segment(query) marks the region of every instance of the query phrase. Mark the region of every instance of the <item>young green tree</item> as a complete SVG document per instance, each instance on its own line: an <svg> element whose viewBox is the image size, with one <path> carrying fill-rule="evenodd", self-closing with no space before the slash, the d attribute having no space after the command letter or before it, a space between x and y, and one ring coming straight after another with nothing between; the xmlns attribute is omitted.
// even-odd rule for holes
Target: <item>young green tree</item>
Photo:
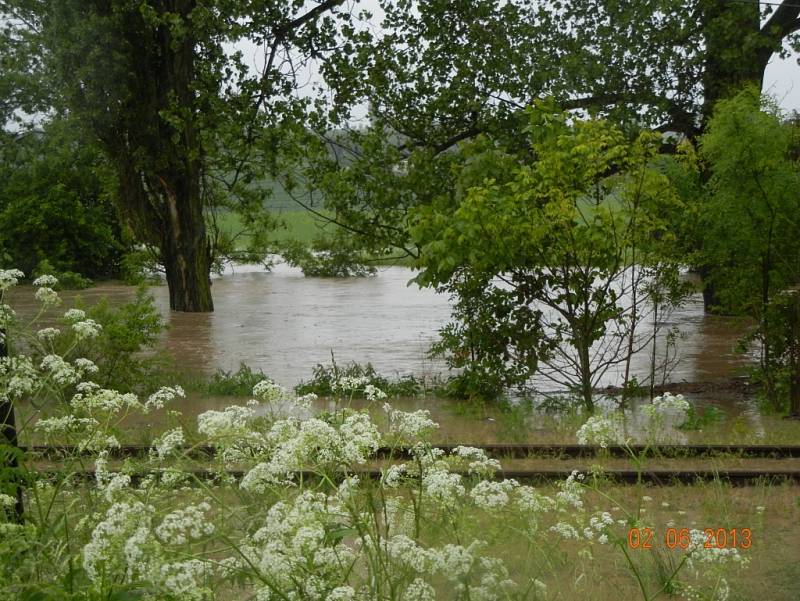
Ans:
<svg viewBox="0 0 800 601"><path fill-rule="evenodd" d="M593 390L607 370L622 365L651 341L651 333L642 329L652 291L670 288L673 297L678 294L678 259L673 252L674 235L664 215L674 214L678 200L666 176L656 166L661 135L645 131L630 142L621 130L602 120L573 120L567 115L542 108L532 111L529 129L531 153L505 157L489 140L478 145L476 161L504 165L502 179L466 169L461 196L455 200L443 194L434 204L414 210L413 236L422 249L418 282L459 293L464 274L484 284L479 297L484 307L477 327L493 331L491 321L508 337L491 353L504 359L495 372L511 371L517 382L533 375L534 370L553 382L576 391L587 410L593 410ZM476 326L465 314L458 314L467 338L480 347L484 338L468 336ZM503 327L512 311L515 327ZM498 346L493 337L488 344Z"/></svg>
<svg viewBox="0 0 800 601"><path fill-rule="evenodd" d="M716 266L711 276L725 312L752 317L756 325L752 335L760 347L760 369L766 397L777 407L781 404L781 391L787 390L787 375L793 383L800 374L788 372L792 348L798 343L790 338L796 305L785 296L800 283L800 175L796 160L792 156L792 126L784 122L774 102L754 88L748 88L731 98L719 102L706 134L700 140L700 154L708 162L713 175L707 186L707 198L702 211L703 260Z"/></svg>

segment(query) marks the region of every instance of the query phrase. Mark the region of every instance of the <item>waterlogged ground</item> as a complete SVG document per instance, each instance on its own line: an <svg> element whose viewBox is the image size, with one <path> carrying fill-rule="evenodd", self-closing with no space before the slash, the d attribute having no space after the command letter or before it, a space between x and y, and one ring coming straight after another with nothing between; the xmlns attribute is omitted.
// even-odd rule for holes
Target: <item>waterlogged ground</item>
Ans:
<svg viewBox="0 0 800 601"><path fill-rule="evenodd" d="M329 364L332 351L340 365L348 361L369 362L384 376L413 374L421 378L444 373L444 364L426 359L426 350L450 315L448 299L429 290L407 285L414 272L398 267L382 269L377 277L360 279L305 278L299 271L280 264L270 274L257 266L238 266L213 282L216 311L208 315L169 312L166 286L151 288L157 304L169 325L161 340L161 348L170 351L182 373L211 373L218 369L235 370L242 361L288 387L310 378L315 363ZM677 429L667 424L662 442L685 443L795 443L800 440L800 424L761 414L752 396L725 388L748 363L734 351L743 324L731 319L704 315L699 294L667 320L666 327L680 330L676 350L679 359L669 377L674 383L705 382L711 385L685 395L697 408L715 407L722 418L691 431ZM400 410L428 409L440 427L435 437L438 442L482 443L495 442L570 443L585 417L579 414L477 407L430 398L406 398L391 400ZM103 283L86 291L61 293L66 308L79 296L89 305L106 296L113 305L132 299L135 288L116 283ZM195 392L177 406L190 424L200 412L245 401ZM12 290L11 303L21 316L30 316L38 306L28 286ZM626 431L634 440L646 436L647 425L635 407L627 412ZM148 423L135 423L129 431L133 439L147 439ZM634 374L646 371L649 357L646 351L633 360ZM330 409L324 399L315 404L316 412ZM616 385L620 381L610 373L603 385ZM372 412L379 419L382 411L377 405Z"/></svg>
<svg viewBox="0 0 800 601"><path fill-rule="evenodd" d="M415 272L403 267L382 268L377 277L344 279L307 278L298 270L279 263L270 273L259 266L238 266L213 281L215 312L206 315L169 312L166 286L151 288L158 306L170 327L163 337L162 346L174 354L182 369L211 373L217 369L234 370L243 362L264 372L282 385L291 386L310 377L310 369L317 363L329 364L332 351L340 364L350 361L371 362L377 371L387 376L410 374L421 376L444 372L444 364L426 359L426 351L450 316L447 297L409 283ZM679 328L676 352L680 359L668 375L669 382L689 382L726 380L737 374L748 362L734 350L743 325L733 319L703 314L701 295L695 295L684 307L667 318L663 329ZM114 304L133 298L134 288L116 283L105 283L81 292L62 292L67 306L77 294L89 304L105 296ZM30 286L14 290L10 302L22 316L38 309ZM648 373L650 352L648 348L633 361L633 369L641 378ZM609 373L599 386L619 385L619 373ZM540 387L545 391L553 386L542 380ZM659 352L663 352L663 340L659 340Z"/></svg>

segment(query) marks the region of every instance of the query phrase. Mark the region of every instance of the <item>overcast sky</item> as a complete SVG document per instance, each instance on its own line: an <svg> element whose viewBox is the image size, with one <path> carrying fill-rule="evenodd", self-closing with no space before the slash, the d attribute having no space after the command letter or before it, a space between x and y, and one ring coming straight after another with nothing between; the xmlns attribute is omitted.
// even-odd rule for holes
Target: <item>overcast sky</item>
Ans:
<svg viewBox="0 0 800 601"><path fill-rule="evenodd" d="M795 110L800 112L800 66L798 62L800 55L795 53L786 59L780 59L777 53L773 56L765 72L764 85L764 92L769 94L776 98L781 108L787 111ZM366 9L373 13L372 24L371 28L378 29L384 14L376 0L361 0L355 5L355 10L358 11ZM251 44L244 43L236 45L255 68L263 66L263 51ZM357 119L363 117L361 113L366 114L366 106L361 110L355 110L354 115ZM309 79L319 81L319 75L315 73L307 78Z"/></svg>
<svg viewBox="0 0 800 601"><path fill-rule="evenodd" d="M764 91L776 97L784 110L795 110L800 112L800 66L797 62L799 56L795 54L783 61L775 54L765 72Z"/></svg>

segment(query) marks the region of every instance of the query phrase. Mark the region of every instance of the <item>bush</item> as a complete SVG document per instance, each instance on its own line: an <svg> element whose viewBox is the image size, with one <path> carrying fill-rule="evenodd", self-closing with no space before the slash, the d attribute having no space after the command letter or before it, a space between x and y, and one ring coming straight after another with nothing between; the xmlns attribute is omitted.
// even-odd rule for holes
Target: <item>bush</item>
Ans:
<svg viewBox="0 0 800 601"><path fill-rule="evenodd" d="M11 139L0 138L0 256L5 256L5 262L31 274L45 258L59 272L74 272L90 278L116 276L125 248L108 178L100 152L85 140L81 140L70 123L57 120L45 125L43 133Z"/></svg>
<svg viewBox="0 0 800 601"><path fill-rule="evenodd" d="M295 391L300 395L312 393L322 396L331 396L336 393L335 384L338 380L345 378L364 379L364 384L374 386L380 389L388 395L396 397L416 396L425 392L425 387L419 379L412 375L403 376L391 381L376 373L371 363L362 365L354 361L342 367L338 366L332 356L332 364L328 366L318 364L313 369L313 378L307 382L302 382L295 387ZM356 398L364 398L364 390L355 390L352 395Z"/></svg>
<svg viewBox="0 0 800 601"><path fill-rule="evenodd" d="M256 372L252 370L249 366L242 362L236 372L219 369L210 377L206 387L208 393L213 395L236 396L247 396L251 395L254 387L257 383L268 379L266 375L260 370Z"/></svg>
<svg viewBox="0 0 800 601"><path fill-rule="evenodd" d="M317 239L309 247L300 242L294 241L284 242L277 251L289 265L300 268L307 277L365 277L375 275L377 271L375 267L366 264L362 253L349 247L339 240Z"/></svg>

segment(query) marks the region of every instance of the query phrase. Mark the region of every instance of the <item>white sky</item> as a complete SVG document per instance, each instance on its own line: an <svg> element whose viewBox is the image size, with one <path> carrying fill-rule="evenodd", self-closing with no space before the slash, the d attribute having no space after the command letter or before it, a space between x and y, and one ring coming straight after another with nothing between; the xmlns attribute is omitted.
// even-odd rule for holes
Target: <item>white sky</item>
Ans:
<svg viewBox="0 0 800 601"><path fill-rule="evenodd" d="M781 59L778 55L774 54L765 72L763 91L774 97L782 109L786 111L794 110L800 112L800 66L798 62L800 54L794 53L786 59ZM373 29L378 29L377 25L381 22L383 15L377 0L360 0L355 6L355 11L368 10L374 15L371 21ZM263 66L263 52L251 44L237 44L237 48L243 51L245 57L254 67ZM366 114L366 106L363 110L354 110L354 116L360 117ZM318 73L313 73L309 79L319 81Z"/></svg>
<svg viewBox="0 0 800 601"><path fill-rule="evenodd" d="M764 85L764 92L768 93L776 98L783 109L789 111L794 110L800 112L800 66L797 62L800 55L794 54L785 60L781 60L777 55L773 55L772 59L765 72Z"/></svg>

